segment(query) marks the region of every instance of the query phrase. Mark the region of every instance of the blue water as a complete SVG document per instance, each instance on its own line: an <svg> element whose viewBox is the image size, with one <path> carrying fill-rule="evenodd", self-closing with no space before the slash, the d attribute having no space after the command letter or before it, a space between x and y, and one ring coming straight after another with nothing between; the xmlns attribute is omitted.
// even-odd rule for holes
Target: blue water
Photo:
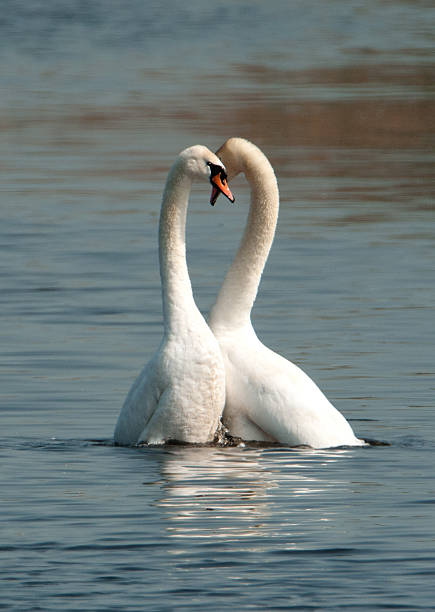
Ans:
<svg viewBox="0 0 435 612"><path fill-rule="evenodd" d="M230 606L243 610L434 609L435 585L435 437L433 305L435 257L434 176L435 92L433 7L427 2L248 2L165 2L0 2L0 133L0 423L0 568L0 610L202 610ZM133 449L113 447L110 438L129 385L160 342L162 330L157 248L157 225L162 188L171 162L180 149L200 141L215 150L231 135L246 136L261 146L276 168L281 194L280 222L252 317L262 341L306 369L351 423L357 435L387 444L354 449L226 448L173 446ZM249 195L243 177L232 182L236 205L222 201L212 210L207 187L196 186L190 201L187 237L189 266L197 304L207 313L236 248L246 216Z"/></svg>

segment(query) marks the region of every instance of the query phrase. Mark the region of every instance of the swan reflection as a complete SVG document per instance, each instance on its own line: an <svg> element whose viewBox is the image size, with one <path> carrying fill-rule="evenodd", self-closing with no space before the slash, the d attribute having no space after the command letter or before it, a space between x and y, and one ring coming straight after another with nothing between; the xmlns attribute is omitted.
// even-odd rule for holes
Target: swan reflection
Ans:
<svg viewBox="0 0 435 612"><path fill-rule="evenodd" d="M162 497L156 504L165 509L166 516L170 524L166 529L175 537L209 537L212 529L215 537L228 538L233 533L240 537L251 535L260 528L259 522L267 513L267 491L272 485L267 470L260 463L260 451L256 449L244 451L238 448L228 449L209 447L191 447L182 446L171 448L165 456L165 461L161 467L164 484Z"/></svg>
<svg viewBox="0 0 435 612"><path fill-rule="evenodd" d="M278 507L282 520L293 526L301 521L301 510L314 511L313 519L317 521L328 521L331 514L316 506L316 501L329 487L348 489L348 481L331 480L328 476L329 468L348 453L348 449L328 451L278 449L254 449L175 446L167 448L160 468L162 479L162 496L154 503L164 510L167 532L171 537L237 539L275 533Z"/></svg>

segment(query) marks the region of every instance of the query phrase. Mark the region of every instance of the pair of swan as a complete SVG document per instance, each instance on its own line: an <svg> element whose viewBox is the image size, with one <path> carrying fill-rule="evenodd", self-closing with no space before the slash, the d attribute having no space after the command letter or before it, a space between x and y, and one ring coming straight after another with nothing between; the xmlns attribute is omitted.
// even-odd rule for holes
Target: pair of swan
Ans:
<svg viewBox="0 0 435 612"><path fill-rule="evenodd" d="M231 138L214 154L206 148L198 145L185 150L178 156L169 173L163 197L159 229L159 249L164 321L164 335L160 347L133 384L120 413L114 435L116 444L131 445L141 443L160 444L172 439L189 443L204 443L212 441L222 418L231 435L246 440L279 442L289 445L306 445L317 449L344 445L359 446L365 444L355 436L348 422L332 405L316 385L300 368L269 349L259 341L252 326L250 317L261 276L274 236L278 216L279 196L275 174L268 160L256 146L244 139ZM212 184L211 204L221 192L233 202L233 197L227 183L227 172L230 179L243 171L251 189L251 203L247 223L240 246L210 314L208 326L195 304L186 263L185 229L188 198L193 180L209 180Z"/></svg>

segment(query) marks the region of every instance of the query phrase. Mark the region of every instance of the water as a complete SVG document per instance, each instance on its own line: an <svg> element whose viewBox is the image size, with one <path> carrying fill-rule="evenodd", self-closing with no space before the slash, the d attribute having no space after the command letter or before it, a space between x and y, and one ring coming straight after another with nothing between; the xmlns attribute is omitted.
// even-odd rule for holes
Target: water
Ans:
<svg viewBox="0 0 435 612"><path fill-rule="evenodd" d="M433 6L428 2L243 2L222 0L213 3L69 2L1 2L0 186L1 495L1 610L200 610L230 605L239 609L432 609L435 596L434 378L433 324L435 107ZM264 149L276 169L282 196L277 237L264 274L252 321L265 344L303 366L350 421L358 436L388 442L388 446L318 451L282 448L116 448L110 443L114 424L131 381L159 343L162 327L156 240L161 190L172 159L183 147L200 142L215 150L230 135L246 136ZM188 225L189 268L198 305L207 313L238 242L246 216L248 193L242 177L231 184L238 201L234 207L222 200L211 210L206 187L198 185L192 194Z"/></svg>

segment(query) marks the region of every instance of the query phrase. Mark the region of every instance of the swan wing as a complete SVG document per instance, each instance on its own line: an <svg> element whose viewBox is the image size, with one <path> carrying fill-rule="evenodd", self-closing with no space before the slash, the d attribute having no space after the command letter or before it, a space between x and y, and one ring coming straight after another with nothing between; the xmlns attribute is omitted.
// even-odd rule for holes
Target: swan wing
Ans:
<svg viewBox="0 0 435 612"><path fill-rule="evenodd" d="M245 431L236 431L230 426L231 433L244 438L254 426L264 433L260 440L272 440L291 445L306 445L316 448L361 444L343 415L333 406L311 378L296 365L264 346L257 340L256 350L251 349L248 360L245 352L244 357L237 349L229 354L227 362L230 375L227 387L235 390L235 396L227 395L227 404L225 410L225 419L231 423L233 414L244 415L244 423L236 417L235 422L243 427Z"/></svg>
<svg viewBox="0 0 435 612"><path fill-rule="evenodd" d="M122 445L135 445L141 441L141 434L154 413L158 407L160 399L164 391L165 385L164 380L158 375L159 371L157 359L153 358L143 369L134 382L126 398L120 413L115 429L114 438L116 443Z"/></svg>

